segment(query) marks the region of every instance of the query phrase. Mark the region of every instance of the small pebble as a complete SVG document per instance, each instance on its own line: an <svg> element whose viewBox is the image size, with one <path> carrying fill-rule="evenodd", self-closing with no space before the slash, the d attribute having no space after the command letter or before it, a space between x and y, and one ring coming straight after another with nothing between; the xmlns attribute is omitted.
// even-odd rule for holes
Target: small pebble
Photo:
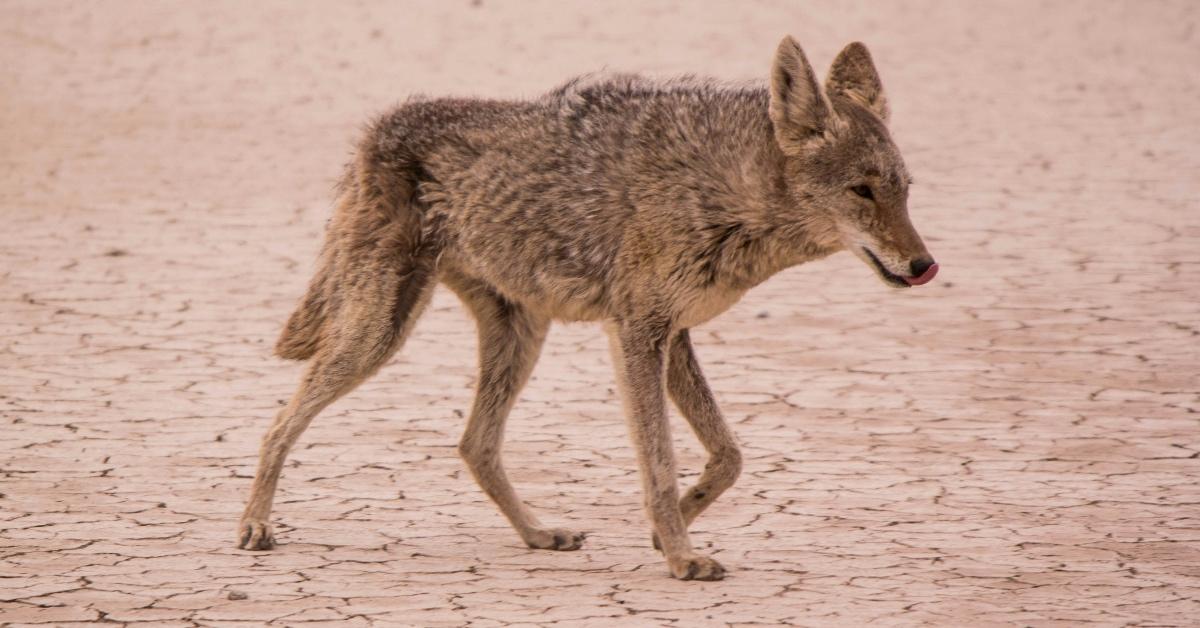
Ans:
<svg viewBox="0 0 1200 628"><path fill-rule="evenodd" d="M248 598L248 596L245 592L237 591L230 591L227 596L229 600L244 600Z"/></svg>

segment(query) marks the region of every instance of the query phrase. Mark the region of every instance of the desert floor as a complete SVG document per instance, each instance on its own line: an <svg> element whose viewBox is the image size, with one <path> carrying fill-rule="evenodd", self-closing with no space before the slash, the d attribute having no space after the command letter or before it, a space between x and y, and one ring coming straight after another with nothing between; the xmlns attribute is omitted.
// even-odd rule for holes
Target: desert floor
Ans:
<svg viewBox="0 0 1200 628"><path fill-rule="evenodd" d="M1200 30L1195 2L593 3L582 2L298 3L270 2L0 2L0 624L313 625L831 625L1192 624L1200 619ZM259 439L303 368L271 357L272 342L307 281L330 208L331 186L363 121L413 93L527 97L580 72L603 69L764 79L776 41L790 31L822 73L843 43L860 38L871 46L890 94L895 135L917 180L909 208L943 270L929 287L891 291L849 253L782 272L692 337L747 459L741 480L694 525L693 541L732 570L723 583L675 582L652 547L603 333L594 325L558 326L510 422L506 459L518 489L545 520L591 531L584 548L571 554L528 550L476 486L455 452L474 384L475 329L452 294L440 290L408 346L381 374L319 416L289 461L275 507L279 548L267 554L235 550L235 526L254 471ZM706 459L681 420L673 419L685 484L694 479Z"/></svg>

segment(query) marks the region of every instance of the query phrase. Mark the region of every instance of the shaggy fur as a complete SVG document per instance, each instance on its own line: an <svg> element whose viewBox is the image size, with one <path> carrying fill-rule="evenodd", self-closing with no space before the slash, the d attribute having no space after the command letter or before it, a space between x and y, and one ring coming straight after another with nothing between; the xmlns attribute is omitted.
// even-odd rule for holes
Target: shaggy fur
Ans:
<svg viewBox="0 0 1200 628"><path fill-rule="evenodd" d="M439 280L455 291L478 321L480 362L477 395L459 450L481 486L531 548L576 550L584 534L543 525L518 497L505 475L500 455L505 419L537 359L551 320L605 322L644 485L646 505L656 540L675 578L719 580L725 569L692 549L686 526L734 482L741 468L740 453L695 359L687 330L725 311L748 290L784 268L850 248L890 284L901 286L933 263L907 216L908 173L885 127L887 109L881 84L866 47L852 43L839 54L822 89L798 44L788 37L777 49L768 86L734 87L691 78L659 83L630 75L578 78L531 102L449 99L412 101L381 117L367 131L344 178L316 275L276 346L280 357L311 360L300 387L264 438L259 469L239 531L239 546L266 550L274 544L268 518L280 469L288 451L318 411L374 373L402 344ZM666 398L671 397L711 456L701 479L680 498L666 415Z"/></svg>

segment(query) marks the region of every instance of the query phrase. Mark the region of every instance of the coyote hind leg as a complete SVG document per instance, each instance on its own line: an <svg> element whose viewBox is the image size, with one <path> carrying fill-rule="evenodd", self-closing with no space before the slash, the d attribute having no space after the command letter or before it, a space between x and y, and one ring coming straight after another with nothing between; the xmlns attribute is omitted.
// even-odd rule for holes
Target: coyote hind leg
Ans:
<svg viewBox="0 0 1200 628"><path fill-rule="evenodd" d="M516 493L505 473L501 453L506 420L538 357L549 326L549 321L502 297L484 284L461 278L447 280L478 321L480 368L476 394L469 422L459 445L460 453L483 491L491 498L528 546L535 549L574 550L581 546L585 535L568 529L545 527Z"/></svg>
<svg viewBox="0 0 1200 628"><path fill-rule="evenodd" d="M324 338L297 390L286 407L281 410L262 442L259 464L250 497L239 524L238 547L253 550L269 550L275 545L269 517L279 476L287 454L315 416L328 405L369 377L400 347L429 299L434 283L431 265L422 261L402 275L400 269L366 265L356 281L348 281L347 294L338 316Z"/></svg>

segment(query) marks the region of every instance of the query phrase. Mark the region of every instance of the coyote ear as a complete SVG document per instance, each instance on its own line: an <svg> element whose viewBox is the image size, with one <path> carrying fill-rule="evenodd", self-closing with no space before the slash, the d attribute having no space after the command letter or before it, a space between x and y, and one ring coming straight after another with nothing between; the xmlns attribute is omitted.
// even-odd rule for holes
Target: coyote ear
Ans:
<svg viewBox="0 0 1200 628"><path fill-rule="evenodd" d="M776 51L771 72L769 114L774 126L776 137L782 148L795 147L813 136L824 132L829 112L829 108L812 69L799 44L789 35L781 41Z"/></svg>
<svg viewBox="0 0 1200 628"><path fill-rule="evenodd" d="M830 94L838 94L853 100L872 111L886 123L890 114L881 81L870 54L865 45L859 42L854 42L847 45L834 60L826 82L826 91Z"/></svg>

